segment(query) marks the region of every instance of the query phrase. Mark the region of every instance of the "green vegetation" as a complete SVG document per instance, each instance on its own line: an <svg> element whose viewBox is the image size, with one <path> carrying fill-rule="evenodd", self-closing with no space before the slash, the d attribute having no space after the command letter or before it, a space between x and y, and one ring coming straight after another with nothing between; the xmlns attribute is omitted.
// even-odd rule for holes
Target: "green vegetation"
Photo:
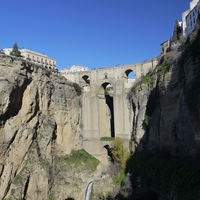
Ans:
<svg viewBox="0 0 200 200"><path fill-rule="evenodd" d="M148 74L142 77L141 83L148 84L150 84L152 86L154 82L155 81L153 75L152 77L152 73L148 73Z"/></svg>
<svg viewBox="0 0 200 200"><path fill-rule="evenodd" d="M147 127L149 125L151 118L150 116L146 115L145 116L143 121L143 125L144 123Z"/></svg>
<svg viewBox="0 0 200 200"><path fill-rule="evenodd" d="M17 43L14 43L12 50L10 53L10 55L18 57L21 57L21 52L19 51Z"/></svg>
<svg viewBox="0 0 200 200"><path fill-rule="evenodd" d="M56 161L57 166L62 167L60 168L64 167L69 166L73 168L73 170L77 171L88 172L94 172L96 169L99 163L99 160L98 160L91 155L83 149L79 150L73 151L72 152L70 155L62 156L57 158Z"/></svg>
<svg viewBox="0 0 200 200"><path fill-rule="evenodd" d="M114 175L113 179L113 183L116 185L120 185L124 179L125 177L125 175L124 170L120 169L119 172Z"/></svg>
<svg viewBox="0 0 200 200"><path fill-rule="evenodd" d="M132 89L131 93L129 94L130 96L132 92L135 92L135 89L139 88L142 84L148 84L152 90L155 80L155 76L154 78L155 72L156 71L151 71L144 76L142 76L140 81L136 83L136 84Z"/></svg>
<svg viewBox="0 0 200 200"><path fill-rule="evenodd" d="M172 42L174 42L175 43L179 41L181 33L182 33L182 29L180 25L179 26L179 22L177 19L175 22L173 34L172 38Z"/></svg>
<svg viewBox="0 0 200 200"><path fill-rule="evenodd" d="M15 193L15 189L12 188L11 191L11 192L12 197Z"/></svg>
<svg viewBox="0 0 200 200"><path fill-rule="evenodd" d="M74 87L77 94L79 97L82 93L82 89L77 83L73 83L73 87Z"/></svg>
<svg viewBox="0 0 200 200"><path fill-rule="evenodd" d="M168 72L169 72L170 66L170 65L166 59L162 64L157 67L157 71L158 73L159 74L163 76Z"/></svg>
<svg viewBox="0 0 200 200"><path fill-rule="evenodd" d="M13 184L20 186L23 185L23 175L21 171L17 176L16 174L16 176L13 180Z"/></svg>
<svg viewBox="0 0 200 200"><path fill-rule="evenodd" d="M55 200L56 198L55 199L55 194L51 192L48 196L47 199L48 200Z"/></svg>
<svg viewBox="0 0 200 200"><path fill-rule="evenodd" d="M101 137L100 141L114 141L116 139L113 137Z"/></svg>
<svg viewBox="0 0 200 200"><path fill-rule="evenodd" d="M112 144L113 151L112 152L114 160L118 163L121 169L125 169L126 167L126 163L129 157L130 157L130 152L129 154L128 148L124 147L122 138L116 137Z"/></svg>
<svg viewBox="0 0 200 200"><path fill-rule="evenodd" d="M77 83L73 82L73 83L68 84L73 87L74 87L75 90L77 95L80 96L82 93L82 89Z"/></svg>

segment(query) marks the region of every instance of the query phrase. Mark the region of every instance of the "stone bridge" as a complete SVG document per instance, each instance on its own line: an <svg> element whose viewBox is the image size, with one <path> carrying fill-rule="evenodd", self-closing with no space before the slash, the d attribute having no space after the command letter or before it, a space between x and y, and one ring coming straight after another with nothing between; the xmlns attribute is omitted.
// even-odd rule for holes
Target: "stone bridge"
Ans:
<svg viewBox="0 0 200 200"><path fill-rule="evenodd" d="M134 83L134 81L142 76L146 75L148 71L155 68L158 63L158 58L153 59L145 62L121 66L117 66L109 68L100 68L93 70L74 72L61 71L62 75L66 77L67 79L77 83L83 88L82 107L82 119L81 119L83 142L83 148L101 161L106 153L104 146L108 144L109 146L109 141L101 141L107 137L121 137L124 141L127 146L130 139L132 128L132 122L133 118L132 113L132 107L129 102L127 98L127 94ZM130 80L129 75L132 71L134 74L134 78L133 76Z"/></svg>

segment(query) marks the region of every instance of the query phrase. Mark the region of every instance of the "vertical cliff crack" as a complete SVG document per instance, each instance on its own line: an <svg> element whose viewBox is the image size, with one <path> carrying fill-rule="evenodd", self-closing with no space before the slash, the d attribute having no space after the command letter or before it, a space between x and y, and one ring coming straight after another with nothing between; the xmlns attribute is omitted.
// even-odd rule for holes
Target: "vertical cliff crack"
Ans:
<svg viewBox="0 0 200 200"><path fill-rule="evenodd" d="M54 183L54 179L55 167L55 149L57 134L57 125L55 122L55 128L52 134L51 148L52 162L49 168L49 178L48 182L49 186L49 192L50 192Z"/></svg>
<svg viewBox="0 0 200 200"><path fill-rule="evenodd" d="M16 137L17 133L17 131L15 131L14 135L12 137L7 146L7 149L9 149L9 148L14 141Z"/></svg>
<svg viewBox="0 0 200 200"><path fill-rule="evenodd" d="M28 189L30 178L30 176L28 176L28 177L25 184L24 189L23 196L23 200L26 200L27 191Z"/></svg>
<svg viewBox="0 0 200 200"><path fill-rule="evenodd" d="M2 164L1 163L2 167L0 173L0 178L4 170L4 165Z"/></svg>

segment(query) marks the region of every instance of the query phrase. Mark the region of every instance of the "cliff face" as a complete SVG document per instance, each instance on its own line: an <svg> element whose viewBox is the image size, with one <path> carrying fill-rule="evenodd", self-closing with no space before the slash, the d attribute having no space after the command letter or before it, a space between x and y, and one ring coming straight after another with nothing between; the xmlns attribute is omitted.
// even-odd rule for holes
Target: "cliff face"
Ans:
<svg viewBox="0 0 200 200"><path fill-rule="evenodd" d="M72 149L78 149L81 147L80 122L80 99L77 95L74 88L70 86L66 79L58 75L56 75L38 66L0 54L0 146L0 199L4 199L8 198L15 199L47 199L51 196L56 196L60 199L64 198L68 195L66 191L59 194L59 190L63 189L64 184L56 185L58 191L54 191L56 182L55 173L59 174L59 170L63 171L57 167L55 160L66 154L70 153Z"/></svg>
<svg viewBox="0 0 200 200"><path fill-rule="evenodd" d="M195 33L188 38L186 42L173 51L160 58L160 62L154 71L150 72L144 77L141 78L131 90L128 97L132 104L134 116L133 121L133 129L131 143L132 156L128 163L127 169L132 175L132 182L133 192L132 197L142 199L148 198L144 194L152 195L152 199L157 199L161 200L168 199L190 199L192 194L195 200L199 198L199 181L197 180L200 176L198 159L200 143L200 100L199 96L200 92L200 42L199 44L200 33L197 28ZM189 158L190 162L187 161Z"/></svg>
<svg viewBox="0 0 200 200"><path fill-rule="evenodd" d="M159 66L157 67L155 71L151 72L146 76L141 79L141 81L136 84L128 96L132 102L134 115L133 123L132 146L132 151L136 150L140 151L144 150L148 151L155 150L166 150L172 155L195 155L198 153L200 144L200 100L199 96L200 92L199 83L200 85L200 59L198 47L199 44L198 37L194 40L188 39L188 43L183 44L184 50L182 51L178 50L170 52L165 56L161 58Z"/></svg>

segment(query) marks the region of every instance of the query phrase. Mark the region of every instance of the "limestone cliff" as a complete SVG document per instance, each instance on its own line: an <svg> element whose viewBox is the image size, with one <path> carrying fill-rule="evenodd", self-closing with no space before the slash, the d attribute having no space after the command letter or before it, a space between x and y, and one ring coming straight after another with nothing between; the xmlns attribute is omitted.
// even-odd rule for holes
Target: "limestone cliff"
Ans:
<svg viewBox="0 0 200 200"><path fill-rule="evenodd" d="M64 155L69 154L72 150L81 149L80 118L81 102L74 89L67 80L58 74L55 74L41 67L16 58L1 54L0 59L0 152L0 199L48 199L49 195L53 195L59 199L67 198L67 191L63 192L58 191L64 189L65 184L55 184L58 178L55 173L59 174L55 160Z"/></svg>
<svg viewBox="0 0 200 200"><path fill-rule="evenodd" d="M132 105L134 115L132 137L130 142L131 146L132 156L128 163L127 171L131 173L132 177L132 194L131 198L138 199L146 199L146 198L163 200L168 199L172 200L185 199L200 199L199 188L199 177L200 177L198 160L200 143L200 100L199 96L200 92L200 45L199 41L200 35L199 28L189 38L176 49L168 53L160 59L159 65L152 71L138 81L130 92L128 97Z"/></svg>
<svg viewBox="0 0 200 200"><path fill-rule="evenodd" d="M186 48L184 51L175 51L169 52L166 56L161 58L159 66L157 67L155 71L151 72L141 79L141 81L136 84L132 90L129 97L132 101L134 115L132 141L133 147L132 151L135 147L138 151L145 150L164 150L169 151L171 155L196 155L198 152L200 144L200 101L199 97L200 91L199 87L200 81L200 72L199 67L200 59L199 54L191 53L195 43L199 41L196 39L195 41L191 41L189 46L187 43L182 45Z"/></svg>

